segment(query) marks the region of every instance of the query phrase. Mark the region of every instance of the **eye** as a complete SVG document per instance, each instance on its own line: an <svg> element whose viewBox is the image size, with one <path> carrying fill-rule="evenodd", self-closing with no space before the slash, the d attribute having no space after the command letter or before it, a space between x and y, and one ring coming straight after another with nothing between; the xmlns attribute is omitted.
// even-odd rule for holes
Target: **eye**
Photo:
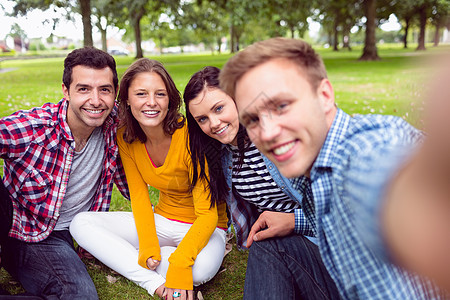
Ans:
<svg viewBox="0 0 450 300"><path fill-rule="evenodd" d="M113 92L112 91L110 88L102 88L101 91L101 93L105 94L109 94Z"/></svg>
<svg viewBox="0 0 450 300"><path fill-rule="evenodd" d="M156 95L159 97L165 97L166 95L166 93L162 92L158 92Z"/></svg>
<svg viewBox="0 0 450 300"><path fill-rule="evenodd" d="M137 91L136 96L141 97L145 96L147 94L144 92L138 92Z"/></svg>
<svg viewBox="0 0 450 300"><path fill-rule="evenodd" d="M288 103L284 102L283 103L279 103L276 107L277 112L281 113L281 112L285 111L288 107L289 106Z"/></svg>
<svg viewBox="0 0 450 300"><path fill-rule="evenodd" d="M89 90L85 87L81 87L77 90L80 92L86 92Z"/></svg>
<svg viewBox="0 0 450 300"><path fill-rule="evenodd" d="M257 126L259 122L259 117L255 116L250 116L244 120L243 123L244 127L249 128L253 128Z"/></svg>
<svg viewBox="0 0 450 300"><path fill-rule="evenodd" d="M200 124L204 124L202 123L206 122L207 118L205 117L201 117L197 119L197 122Z"/></svg>
<svg viewBox="0 0 450 300"><path fill-rule="evenodd" d="M223 110L224 106L223 105L219 105L221 106L216 107L215 112L218 113L219 113Z"/></svg>

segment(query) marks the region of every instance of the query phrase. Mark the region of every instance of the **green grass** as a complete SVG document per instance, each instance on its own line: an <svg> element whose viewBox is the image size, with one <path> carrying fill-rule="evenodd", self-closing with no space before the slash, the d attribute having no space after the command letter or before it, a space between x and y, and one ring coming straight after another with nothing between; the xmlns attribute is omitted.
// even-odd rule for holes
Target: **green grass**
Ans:
<svg viewBox="0 0 450 300"><path fill-rule="evenodd" d="M406 50L396 45L384 45L378 50L382 60L374 62L361 62L356 59L362 54L357 46L352 52L344 51L334 52L330 49L318 49L324 60L331 81L334 87L337 105L351 114L370 113L393 114L404 118L416 126L421 127L422 95L428 72L427 66L421 63L423 57L439 51L448 51L450 47L444 46L424 52L415 52L413 46ZM1 62L0 68L12 71L0 73L0 117L8 115L17 110L30 108L48 102L56 102L62 97L61 84L63 58L46 58L44 59L14 60ZM225 270L217 275L214 279L200 287L205 299L237 299L242 297L247 253L237 250L235 244L232 251L226 256L222 266ZM112 272L101 264L85 261L98 290L100 299L150 299L149 295L135 284ZM192 74L207 65L222 66L230 56L229 54L215 55L171 55L150 57L162 61L172 76L181 93ZM111 205L112 210L131 211L130 204L115 189ZM3 269L0 273L0 285L14 293L22 291L20 285L14 282ZM133 61L133 57L116 57L119 77ZM149 189L153 202L157 201L158 191ZM114 283L108 283L108 275L118 280Z"/></svg>

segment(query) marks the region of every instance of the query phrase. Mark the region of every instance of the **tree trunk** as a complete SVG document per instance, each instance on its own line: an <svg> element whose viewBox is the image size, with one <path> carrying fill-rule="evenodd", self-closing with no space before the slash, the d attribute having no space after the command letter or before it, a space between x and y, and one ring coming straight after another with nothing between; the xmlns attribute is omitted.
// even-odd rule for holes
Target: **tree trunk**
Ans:
<svg viewBox="0 0 450 300"><path fill-rule="evenodd" d="M376 0L364 0L365 15L367 19L366 23L365 38L365 43L362 56L358 60L379 60L380 58L377 52L375 31L376 27L375 21L376 15Z"/></svg>
<svg viewBox="0 0 450 300"><path fill-rule="evenodd" d="M142 12L135 14L135 18L133 24L135 36L136 52L136 59L143 58L143 53L141 45L141 34L140 21L143 15L143 13Z"/></svg>
<svg viewBox="0 0 450 300"><path fill-rule="evenodd" d="M102 26L100 20L97 23L97 27L99 30L101 34L102 50L106 52L107 52L107 24L104 29Z"/></svg>
<svg viewBox="0 0 450 300"><path fill-rule="evenodd" d="M338 25L337 16L336 18L333 27L333 35L334 33L333 42L333 51L338 51Z"/></svg>
<svg viewBox="0 0 450 300"><path fill-rule="evenodd" d="M79 0L80 7L82 18L83 27L84 45L86 47L92 47L93 45L92 32L92 26L90 16L91 18L91 5L90 0Z"/></svg>
<svg viewBox="0 0 450 300"><path fill-rule="evenodd" d="M425 34L426 24L427 18L426 7L422 6L420 10L419 11L420 29L418 41L418 48L417 46L416 50L426 50L425 43Z"/></svg>
<svg viewBox="0 0 450 300"><path fill-rule="evenodd" d="M159 40L159 41L160 55L164 54L163 53L163 36L161 35L160 34L158 38Z"/></svg>
<svg viewBox="0 0 450 300"><path fill-rule="evenodd" d="M234 25L232 24L230 28L230 49L231 53L234 53L235 51L235 46L234 42L235 40L234 35L235 37L234 30L235 32L234 27Z"/></svg>
<svg viewBox="0 0 450 300"><path fill-rule="evenodd" d="M407 41L409 30L410 22L410 18L408 17L409 18L405 18L405 34L403 38L404 47L405 49L408 48L407 45Z"/></svg>
<svg viewBox="0 0 450 300"><path fill-rule="evenodd" d="M439 45L440 35L440 24L438 24L440 23L436 24L434 38L434 45L432 46L437 47Z"/></svg>
<svg viewBox="0 0 450 300"><path fill-rule="evenodd" d="M294 39L295 37L295 27L293 26L290 27L291 34L291 38Z"/></svg>
<svg viewBox="0 0 450 300"><path fill-rule="evenodd" d="M220 35L217 39L218 50L218 54L221 54L221 39Z"/></svg>

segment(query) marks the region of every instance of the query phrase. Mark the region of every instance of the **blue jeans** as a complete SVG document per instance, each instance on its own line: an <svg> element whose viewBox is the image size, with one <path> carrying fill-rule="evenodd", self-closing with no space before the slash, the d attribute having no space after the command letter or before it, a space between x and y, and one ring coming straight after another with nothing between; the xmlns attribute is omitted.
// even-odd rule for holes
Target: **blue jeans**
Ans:
<svg viewBox="0 0 450 300"><path fill-rule="evenodd" d="M8 299L13 298L24 299L37 299L31 295L41 296L45 299L98 299L96 289L87 271L86 267L77 254L75 250L72 238L68 230L60 231L53 231L46 240L36 243L31 243L23 242L6 236L11 225L12 209L11 200L3 186L3 183L0 177L0 227L1 261L4 268L15 278L19 281L27 292L29 298L25 295L19 296L6 296L0 295L0 299Z"/></svg>
<svg viewBox="0 0 450 300"><path fill-rule="evenodd" d="M291 235L286 237L270 239L258 242L254 242L250 248L247 266L244 290L244 300L259 299L309 299L313 300L322 299L340 299L339 293L335 284L326 269L323 263L317 246L305 237L301 235Z"/></svg>

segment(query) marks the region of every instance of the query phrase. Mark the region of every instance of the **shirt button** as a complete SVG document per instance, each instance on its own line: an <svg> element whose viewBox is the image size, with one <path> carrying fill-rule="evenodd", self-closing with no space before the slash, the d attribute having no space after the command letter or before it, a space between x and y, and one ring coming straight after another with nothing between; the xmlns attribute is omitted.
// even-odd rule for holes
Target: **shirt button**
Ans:
<svg viewBox="0 0 450 300"><path fill-rule="evenodd" d="M232 166L227 167L231 170L232 168Z"/></svg>

